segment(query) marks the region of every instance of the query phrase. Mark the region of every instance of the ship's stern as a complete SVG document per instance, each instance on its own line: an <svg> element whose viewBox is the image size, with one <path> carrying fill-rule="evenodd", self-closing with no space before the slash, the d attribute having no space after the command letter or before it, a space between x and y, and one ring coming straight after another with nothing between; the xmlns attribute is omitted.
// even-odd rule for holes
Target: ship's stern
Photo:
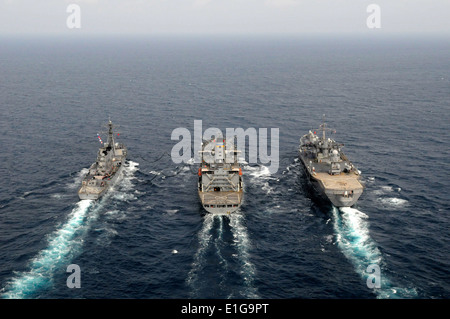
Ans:
<svg viewBox="0 0 450 319"><path fill-rule="evenodd" d="M356 190L343 191L345 192L339 191L340 192L332 191L325 191L326 196L335 207L350 207L354 205L362 194L362 189L354 189Z"/></svg>
<svg viewBox="0 0 450 319"><path fill-rule="evenodd" d="M203 207L208 213L222 215L230 214L238 210L241 205L243 197L243 191L233 192L205 192L199 191L199 196Z"/></svg>

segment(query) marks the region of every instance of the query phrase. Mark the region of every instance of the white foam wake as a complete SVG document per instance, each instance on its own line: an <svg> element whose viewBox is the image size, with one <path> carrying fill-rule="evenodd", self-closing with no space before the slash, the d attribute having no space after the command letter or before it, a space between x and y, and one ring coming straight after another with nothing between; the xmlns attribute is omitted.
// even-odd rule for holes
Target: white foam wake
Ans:
<svg viewBox="0 0 450 319"><path fill-rule="evenodd" d="M363 273L369 264L380 264L382 258L378 247L370 237L368 223L368 216L358 210L348 207L340 208L341 214L337 208L333 207L334 223L334 227L337 234L337 241L339 246L347 258L353 261L359 273Z"/></svg>
<svg viewBox="0 0 450 319"><path fill-rule="evenodd" d="M395 197L392 197L388 198L381 198L380 201L384 204L390 205L390 206L395 208L398 207L400 208L403 207L407 206L408 202L407 200Z"/></svg>
<svg viewBox="0 0 450 319"><path fill-rule="evenodd" d="M220 278L219 287L221 287L227 283L227 277L229 269L229 264L227 260L222 253L222 245L224 245L225 244L223 240L224 226L224 220L223 216L217 216L216 218L218 221L217 237L214 241L214 243L216 254L219 260L219 266L220 264L222 270L220 273Z"/></svg>
<svg viewBox="0 0 450 319"><path fill-rule="evenodd" d="M212 235L211 232L213 225L214 219L214 215L210 214L206 214L204 218L202 227L198 234L198 240L199 246L194 257L193 263L192 263L190 271L187 278L187 284L191 287L195 287L199 279L199 274L204 264L205 254L211 240Z"/></svg>
<svg viewBox="0 0 450 319"><path fill-rule="evenodd" d="M67 184L67 187L70 189L75 189L80 187L82 180L84 177L89 171L89 169L88 168L84 168L74 176L73 179L72 183Z"/></svg>
<svg viewBox="0 0 450 319"><path fill-rule="evenodd" d="M133 182L136 178L134 174L139 168L139 163L130 161L128 163L121 172L122 176L120 176L118 181L109 192L110 193L106 197L112 195L113 198L122 201L127 202L138 199L133 192L134 188L134 184Z"/></svg>
<svg viewBox="0 0 450 319"><path fill-rule="evenodd" d="M67 221L57 230L49 236L47 247L39 253L30 263L29 270L25 272L17 273L15 277L8 283L4 290L6 291L1 297L17 299L33 297L39 290L47 288L52 285L54 273L69 265L72 258L76 255L80 253L85 235L91 224L98 216L98 210L104 206L101 204L111 196L110 191L104 195L101 201L94 204L94 201L88 200L82 200L78 202L69 215ZM125 193L133 188L132 180L133 174L138 168L138 163L130 161L128 166L123 170L124 178L120 183L120 187ZM77 185L86 172L84 168L75 178L73 185Z"/></svg>
<svg viewBox="0 0 450 319"><path fill-rule="evenodd" d="M126 167L125 172L126 170L128 174L134 174L139 168L139 164L138 162L130 161L132 160L128 161L128 167Z"/></svg>
<svg viewBox="0 0 450 319"><path fill-rule="evenodd" d="M244 167L244 169L251 180L251 184L260 186L263 191L268 195L268 194L273 193L273 189L269 184L269 180L274 179L271 174L270 171L269 167L263 165L257 166L248 166L248 165Z"/></svg>
<svg viewBox="0 0 450 319"><path fill-rule="evenodd" d="M388 207L392 209L400 209L408 206L409 204L408 200L398 197L402 190L400 187L396 186L397 187L391 186L380 186L379 189L374 190L373 192L377 197L377 198L383 205Z"/></svg>
<svg viewBox="0 0 450 319"><path fill-rule="evenodd" d="M134 186L132 182L132 181L137 178L133 175L138 169L139 171L139 163L131 161L129 161L127 166L124 167L123 172L123 178L121 182L120 183L121 188L125 190L131 190Z"/></svg>
<svg viewBox="0 0 450 319"><path fill-rule="evenodd" d="M59 229L53 233L50 237L47 247L43 250L31 261L30 270L26 272L20 273L8 284L2 297L7 298L15 299L31 297L37 290L48 287L52 284L53 278L53 273L63 267L67 266L67 262L79 249L82 243L82 236L86 229L85 219L88 211L92 204L91 200L81 200L72 211L67 222Z"/></svg>
<svg viewBox="0 0 450 319"><path fill-rule="evenodd" d="M257 292L254 286L255 267L250 261L250 252L249 254L250 242L243 220L243 216L239 213L234 213L230 215L219 215L209 214L205 215L202 227L198 234L198 242L199 246L194 257L191 269L186 280L188 285L193 289L193 297L198 297L196 295L200 289L204 289L200 275L205 267L208 267L208 258L217 258L217 264L220 268L217 273L221 281L217 284L221 286L229 280L230 266L235 263L239 266L238 271L242 279L243 285L239 287L239 294L247 298L258 298ZM233 255L234 263L231 259L227 258L227 254L223 254L224 246L228 244L224 239L225 226L228 220L233 237L233 245L237 252ZM228 298L236 296L235 292L230 291ZM212 248L214 253L210 255Z"/></svg>
<svg viewBox="0 0 450 319"><path fill-rule="evenodd" d="M416 290L412 289L393 287L388 278L382 273L384 261L381 253L375 241L370 237L369 228L368 216L362 212L356 209L348 207L343 207L338 210L335 206L332 210L333 216L334 228L336 233L338 246L346 257L351 261L355 268L355 271L362 277L365 285L370 276L373 272L373 266L379 267L381 273L378 279L380 284L380 288L374 288L374 292L376 293L378 298L410 298L416 296Z"/></svg>
<svg viewBox="0 0 450 319"><path fill-rule="evenodd" d="M257 294L257 290L254 286L254 279L256 272L255 266L251 263L249 250L251 246L250 241L248 237L248 232L244 222L244 218L242 214L238 212L230 215L230 224L234 239L234 242L237 248L238 253L237 258L238 256L241 266L241 274L243 278L245 285L244 290L240 293L247 298L259 298Z"/></svg>

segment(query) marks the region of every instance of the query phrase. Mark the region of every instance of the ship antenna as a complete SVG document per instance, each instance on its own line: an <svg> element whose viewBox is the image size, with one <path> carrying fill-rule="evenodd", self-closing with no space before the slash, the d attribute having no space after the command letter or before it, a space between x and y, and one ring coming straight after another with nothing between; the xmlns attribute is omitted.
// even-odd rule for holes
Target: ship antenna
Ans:
<svg viewBox="0 0 450 319"><path fill-rule="evenodd" d="M111 148L115 151L115 148L114 135L112 130L113 126L109 116L108 131L108 143Z"/></svg>
<svg viewBox="0 0 450 319"><path fill-rule="evenodd" d="M325 114L323 114L323 122L322 126L323 134L323 139L325 142L326 134L325 132L326 128L325 130L326 125L325 120Z"/></svg>

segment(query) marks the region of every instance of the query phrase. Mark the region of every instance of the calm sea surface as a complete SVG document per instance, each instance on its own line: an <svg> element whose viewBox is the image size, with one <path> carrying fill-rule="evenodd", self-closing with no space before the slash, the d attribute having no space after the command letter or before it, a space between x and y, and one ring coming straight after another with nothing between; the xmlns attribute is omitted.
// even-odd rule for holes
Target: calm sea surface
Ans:
<svg viewBox="0 0 450 319"><path fill-rule="evenodd" d="M1 38L0 59L0 292L4 298L395 298L450 298L449 142L450 104L450 42L448 38L243 38L181 37L165 38ZM229 216L208 216L199 203L195 163L174 164L169 154L177 141L171 141L171 132L180 126L194 133L194 120L202 120L203 128L279 128L279 170L272 175L265 163L248 163L244 165L245 202L238 212ZM355 207L341 210L319 203L311 192L296 156L300 136L319 126L323 113L336 132L333 137L344 145L346 154L362 172L366 189ZM129 160L121 181L99 202L79 201L77 190L100 145L97 138L108 118L119 125L120 139L129 148ZM69 289L66 284L69 264L78 264L82 273L81 289ZM375 265L380 269L381 289L367 287L368 266Z"/></svg>

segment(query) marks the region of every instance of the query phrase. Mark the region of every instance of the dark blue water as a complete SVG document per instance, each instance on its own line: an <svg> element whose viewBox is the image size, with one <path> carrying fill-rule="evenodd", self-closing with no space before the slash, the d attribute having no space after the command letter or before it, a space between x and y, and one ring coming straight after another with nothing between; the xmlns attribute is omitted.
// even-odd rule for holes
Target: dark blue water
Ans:
<svg viewBox="0 0 450 319"><path fill-rule="evenodd" d="M1 38L0 63L0 289L4 298L450 298L450 237L449 204L450 42L448 38L200 38ZM174 164L168 154L176 143L170 139L172 130L183 126L193 132L194 120L202 120L205 128L280 128L280 169L271 175L266 164L247 164L244 170L246 192L244 206L232 216L206 216L196 194L196 166L191 163ZM354 208L339 210L322 204L312 195L296 157L299 137L319 125L324 113L336 131L334 138L345 144L346 153L362 172L366 190ZM97 134L109 117L120 126L120 139L129 147L129 161L120 183L98 202L79 201L76 192L84 172L95 159L98 143ZM81 289L69 289L66 284L69 264L79 264L81 271ZM381 289L367 287L368 265L377 264L381 270Z"/></svg>

